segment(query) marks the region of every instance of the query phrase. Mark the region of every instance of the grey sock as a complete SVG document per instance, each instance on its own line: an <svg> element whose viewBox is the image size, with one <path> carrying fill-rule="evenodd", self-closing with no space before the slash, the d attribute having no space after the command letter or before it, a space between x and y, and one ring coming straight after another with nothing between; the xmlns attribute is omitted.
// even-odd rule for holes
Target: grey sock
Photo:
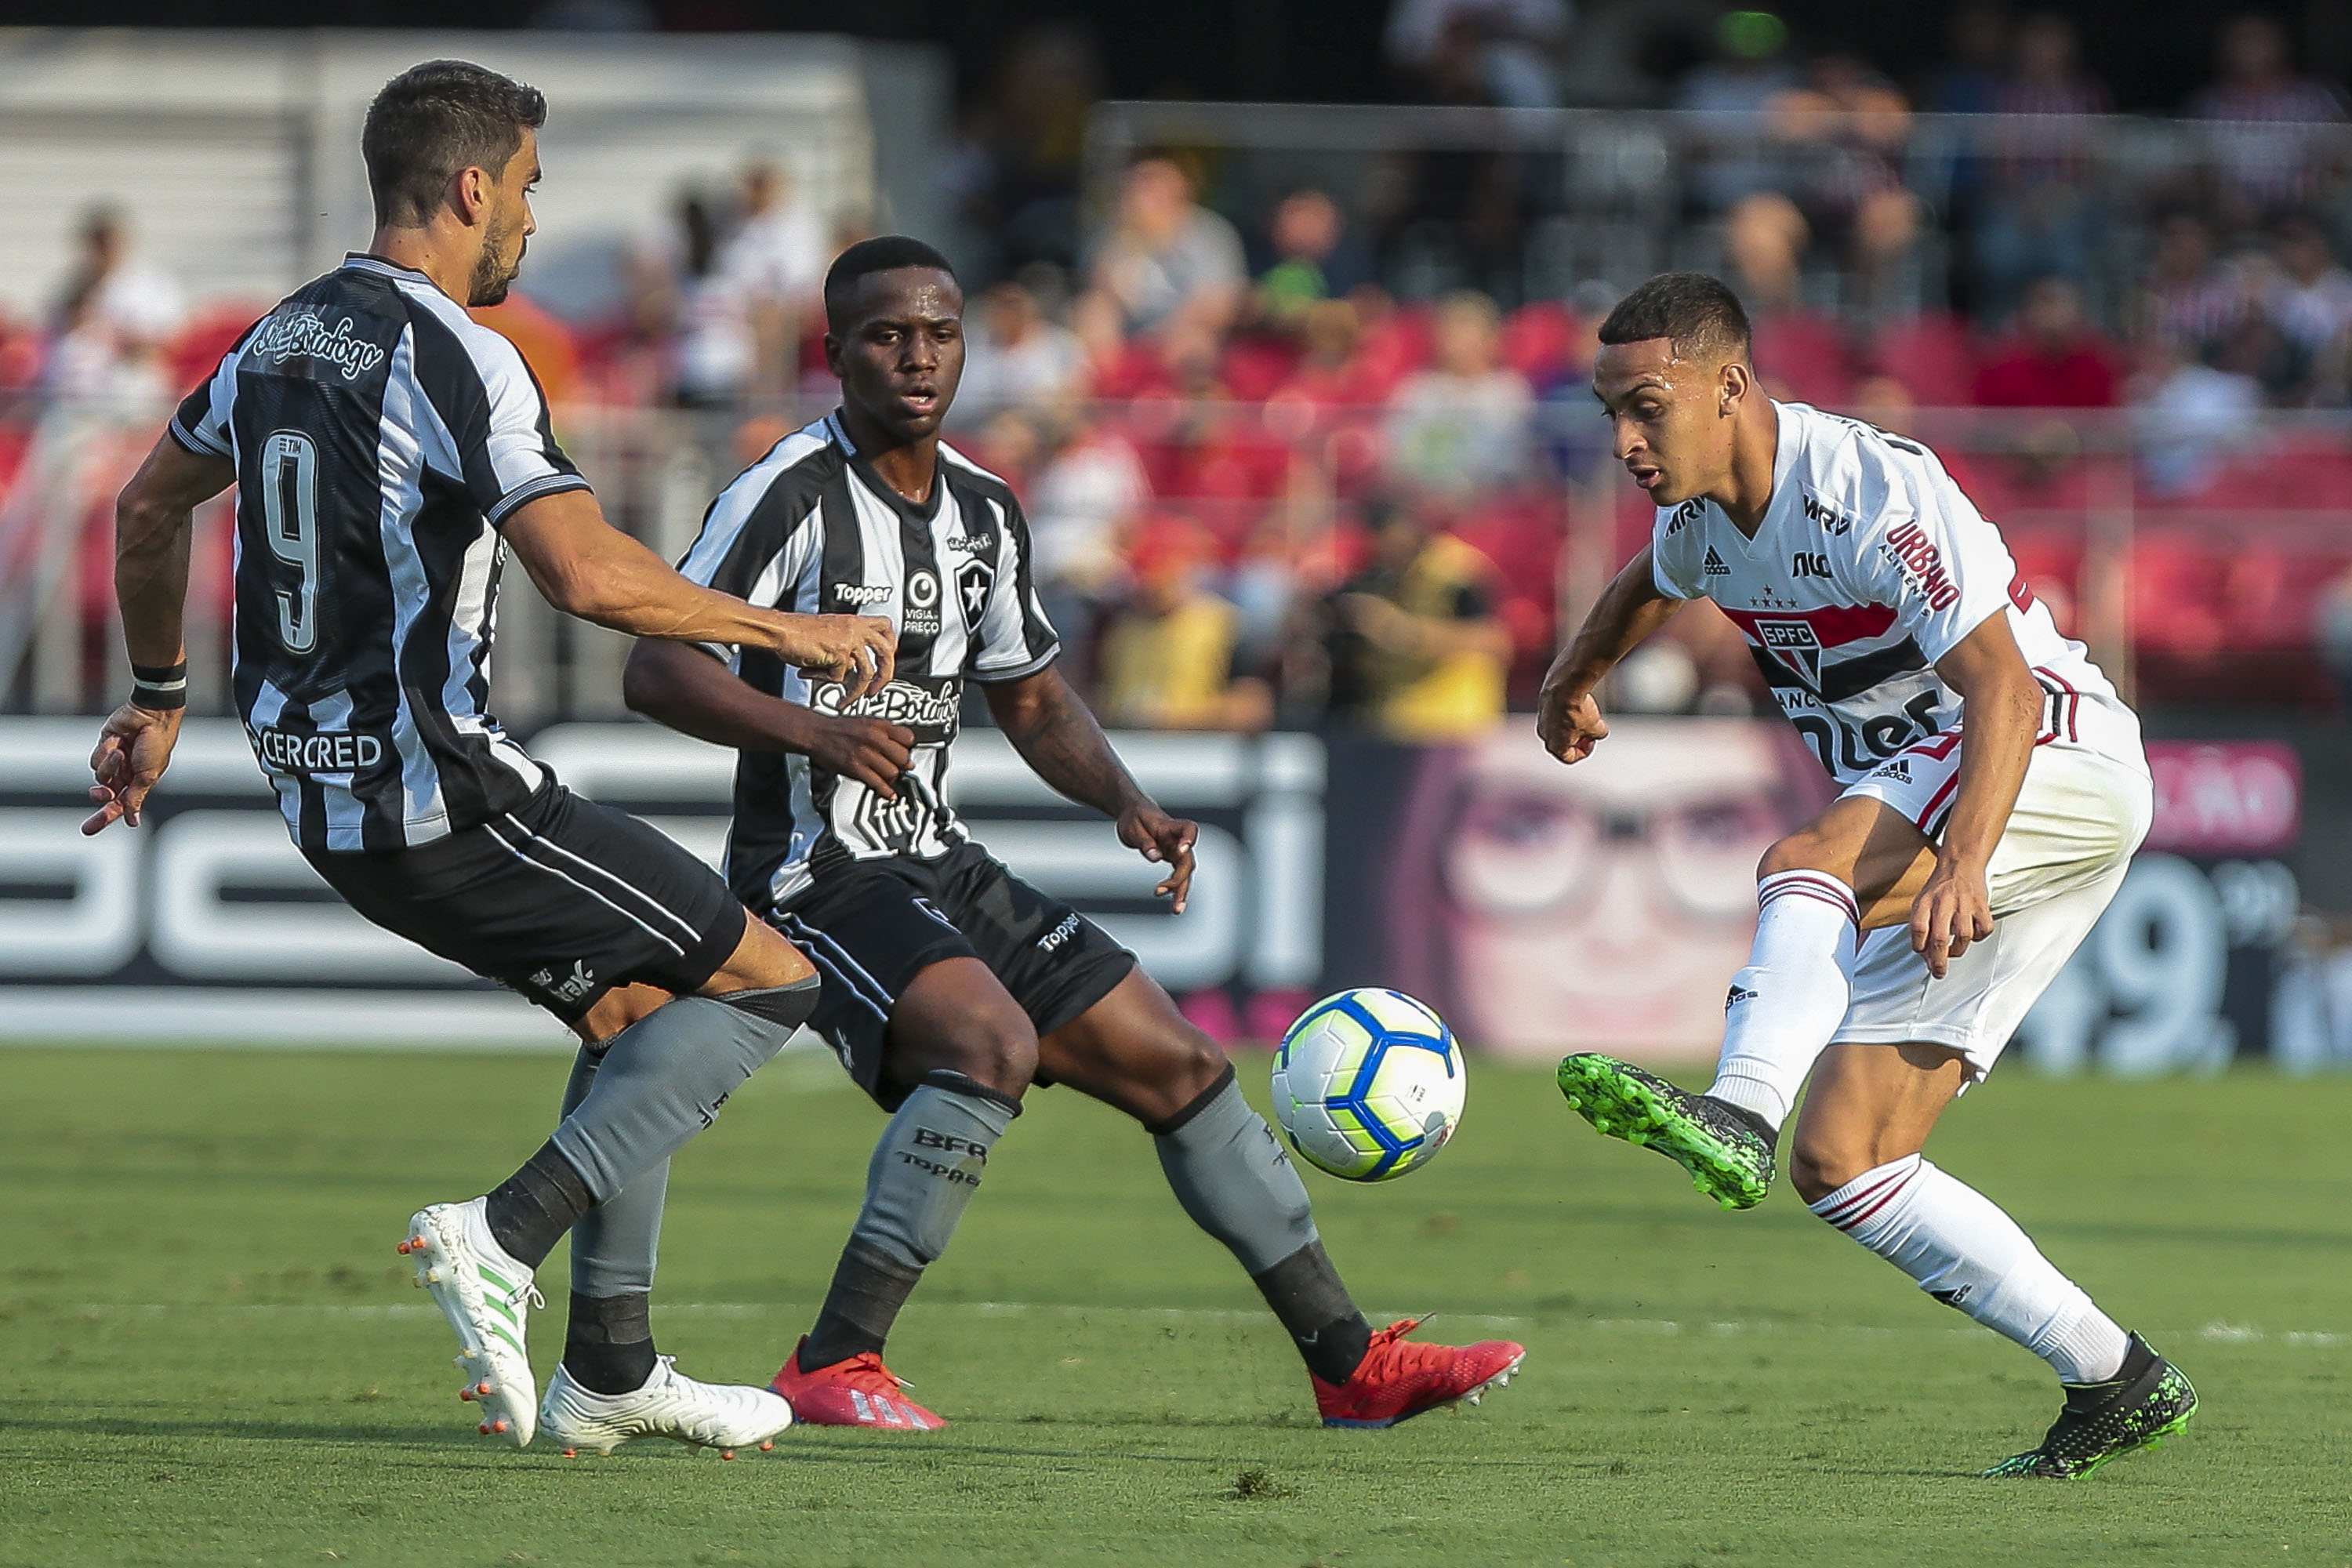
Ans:
<svg viewBox="0 0 2352 1568"><path fill-rule="evenodd" d="M943 1252L982 1176L990 1151L1020 1110L1019 1103L956 1072L929 1073L896 1111L870 1160L866 1201L852 1235L904 1266L919 1271Z"/></svg>
<svg viewBox="0 0 2352 1568"><path fill-rule="evenodd" d="M1175 1117L1152 1128L1164 1173L1180 1202L1195 1223L1228 1247L1253 1279L1316 1375L1337 1384L1351 1375L1368 1345L1370 1331L1319 1242L1307 1191L1273 1131L1242 1097L1230 1064L1219 1081Z"/></svg>
<svg viewBox="0 0 2352 1568"><path fill-rule="evenodd" d="M1219 1081L1176 1117L1152 1127L1162 1170L1181 1205L1196 1224L1228 1247L1254 1279L1318 1239L1307 1193L1273 1131L1242 1097L1230 1065Z"/></svg>
<svg viewBox="0 0 2352 1568"><path fill-rule="evenodd" d="M942 1254L981 1181L990 1151L1020 1110L1019 1103L953 1071L929 1073L895 1112L869 1163L866 1197L816 1323L800 1352L800 1364L808 1371L868 1350L879 1353L898 1313L926 1267Z"/></svg>
<svg viewBox="0 0 2352 1568"><path fill-rule="evenodd" d="M653 1285L670 1163L666 1158L630 1180L622 1191L582 1215L572 1232L572 1289L580 1297L607 1299L650 1292ZM582 1047L567 1086L561 1111L567 1118L585 1100L611 1040Z"/></svg>
<svg viewBox="0 0 2352 1568"><path fill-rule="evenodd" d="M583 1100L554 1131L551 1141L580 1172L598 1202L609 1200L714 1121L723 1102L750 1074L778 1054L793 1029L777 1019L702 997L682 997L663 1005L616 1037L605 1052ZM813 1002L818 983L814 976L789 990L804 989Z"/></svg>

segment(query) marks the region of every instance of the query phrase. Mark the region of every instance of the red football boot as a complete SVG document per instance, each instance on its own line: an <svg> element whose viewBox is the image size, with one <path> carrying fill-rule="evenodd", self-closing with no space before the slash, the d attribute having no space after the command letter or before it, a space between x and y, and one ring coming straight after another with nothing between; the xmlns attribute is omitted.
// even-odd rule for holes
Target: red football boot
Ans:
<svg viewBox="0 0 2352 1568"><path fill-rule="evenodd" d="M1525 1358L1524 1346L1511 1342L1484 1342L1465 1347L1408 1342L1404 1338L1424 1320L1406 1319L1373 1332L1365 1358L1346 1384L1339 1385L1310 1376L1325 1426L1381 1429L1460 1400L1477 1405L1486 1388L1506 1385Z"/></svg>
<svg viewBox="0 0 2352 1568"><path fill-rule="evenodd" d="M919 1431L935 1430L946 1426L945 1420L904 1396L903 1383L888 1371L878 1354L866 1352L812 1372L802 1372L798 1347L769 1385L790 1403L796 1422L810 1425L877 1427Z"/></svg>

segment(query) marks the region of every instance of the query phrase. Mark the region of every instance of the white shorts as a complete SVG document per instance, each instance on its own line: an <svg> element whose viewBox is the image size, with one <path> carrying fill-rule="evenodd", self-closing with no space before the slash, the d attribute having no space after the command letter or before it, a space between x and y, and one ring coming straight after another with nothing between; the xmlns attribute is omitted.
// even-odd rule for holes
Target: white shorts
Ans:
<svg viewBox="0 0 2352 1568"><path fill-rule="evenodd" d="M1945 979L1933 979L1923 957L1911 950L1908 925L1886 927L1864 937L1848 1011L1832 1043L1933 1043L1962 1052L1978 1079L1988 1072L2032 1006L2096 923L2118 888L2153 819L2153 785L2146 770L2076 746L2037 746L2006 830L1994 853L1988 876L1996 931L1950 963ZM1877 798L1938 839L1957 791L1961 738L1953 732L1908 748L1845 792Z"/></svg>

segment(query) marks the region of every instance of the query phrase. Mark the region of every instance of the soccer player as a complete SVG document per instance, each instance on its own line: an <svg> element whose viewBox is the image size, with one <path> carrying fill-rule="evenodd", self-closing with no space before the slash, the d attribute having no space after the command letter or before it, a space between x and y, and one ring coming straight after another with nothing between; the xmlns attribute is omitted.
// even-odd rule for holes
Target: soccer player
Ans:
<svg viewBox="0 0 2352 1568"><path fill-rule="evenodd" d="M587 1254L625 1186L632 1233L656 1221L663 1191L641 1178L699 1130L812 1012L819 980L790 942L746 915L720 879L652 827L573 795L503 734L486 707L495 595L509 548L558 608L637 636L721 639L864 689L888 678L893 638L883 620L776 613L690 583L604 521L586 484L554 440L540 388L515 348L465 313L504 298L531 234L541 93L467 62L435 60L393 79L370 106L362 140L379 224L370 249L293 293L254 326L186 401L119 500L117 585L135 685L97 745L90 832L137 821L179 735L186 683L182 626L194 507L233 483L238 489L233 690L298 847L322 879L368 920L520 992L573 1027L584 1043L552 1138L487 1197L425 1207L401 1244L457 1331L483 1430L527 1445L540 1418L568 1447L600 1447L649 1434L725 1447L764 1440L791 1419L767 1391L697 1384L656 1355L647 1310L651 1257L631 1275L575 1267L566 1355L538 1418L524 1338L536 1268L575 1223ZM677 997L625 1029L614 987L655 984ZM419 1095L415 1114L463 1120L468 1097L461 1085Z"/></svg>
<svg viewBox="0 0 2352 1568"><path fill-rule="evenodd" d="M993 717L1031 768L1063 795L1113 817L1121 841L1169 871L1157 889L1181 911L1193 871L1195 825L1166 814L1138 786L1055 664L1060 647L1034 588L1029 531L1013 491L938 438L964 364L961 289L946 260L916 239L886 236L844 251L825 280L828 363L843 385L838 411L781 442L720 494L682 568L688 576L765 605L855 608L887 616L898 630L898 679L866 699L755 649L646 640L632 653L625 688L631 706L686 732L739 749L729 877L745 902L804 947L826 978L813 1025L890 1118L869 1167L866 1198L816 1322L774 1380L803 1422L930 1429L940 1418L907 1399L880 1358L889 1329L925 1268L940 1255L1031 1083L1065 1083L1129 1113L1151 1131L1165 1174L1187 1214L1234 1253L1298 1345L1327 1425L1382 1427L1507 1380L1524 1352L1513 1342L1455 1348L1407 1342L1415 1320L1371 1331L1325 1253L1303 1185L1267 1125L1244 1101L1225 1056L1099 926L1012 874L974 842L946 804L946 773L966 680L980 681Z"/></svg>
<svg viewBox="0 0 2352 1568"><path fill-rule="evenodd" d="M1710 1091L1696 1096L1603 1055L1570 1055L1559 1069L1563 1094L1599 1131L1667 1152L1727 1209L1754 1206L1769 1189L1780 1131L1810 1073L1812 1082L1791 1143L1792 1181L1813 1212L1895 1265L1931 1294L2046 1359L2063 1384L2064 1408L2041 1445L1987 1473L2072 1479L2184 1426L2197 1403L2188 1379L2049 1263L2010 1216L1920 1153L1945 1107L1992 1067L2014 1028L2106 908L2151 820L2154 796L2135 714L2026 586L2000 536L1927 449L1853 420L1766 397L1750 362L1748 321L1734 294L1715 278L1683 272L1654 277L1624 298L1602 324L1593 378L1622 461L1657 506L1652 542L1620 573L1545 678L1538 720L1544 744L1564 763L1580 762L1610 732L1591 693L1609 669L1691 599L1708 596L1740 627L1782 709L1844 793L1813 822L1774 845L1759 866L1759 921L1749 963L1731 980L1720 1064Z"/></svg>

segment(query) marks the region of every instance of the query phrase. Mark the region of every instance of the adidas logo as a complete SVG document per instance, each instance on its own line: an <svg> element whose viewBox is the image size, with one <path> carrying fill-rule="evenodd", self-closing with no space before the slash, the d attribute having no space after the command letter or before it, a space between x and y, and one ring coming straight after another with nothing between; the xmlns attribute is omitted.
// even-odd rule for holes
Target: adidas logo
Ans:
<svg viewBox="0 0 2352 1568"><path fill-rule="evenodd" d="M1704 563L1704 570L1706 575L1730 575L1730 568L1726 564L1713 546L1709 546L1706 553Z"/></svg>
<svg viewBox="0 0 2352 1568"><path fill-rule="evenodd" d="M1727 1013L1734 1006L1742 1002L1754 999L1758 994L1753 990L1734 984L1729 987L1725 1007Z"/></svg>
<svg viewBox="0 0 2352 1568"><path fill-rule="evenodd" d="M1877 776L1909 784L1912 781L1907 759L1898 759L1881 766L1877 771Z"/></svg>

